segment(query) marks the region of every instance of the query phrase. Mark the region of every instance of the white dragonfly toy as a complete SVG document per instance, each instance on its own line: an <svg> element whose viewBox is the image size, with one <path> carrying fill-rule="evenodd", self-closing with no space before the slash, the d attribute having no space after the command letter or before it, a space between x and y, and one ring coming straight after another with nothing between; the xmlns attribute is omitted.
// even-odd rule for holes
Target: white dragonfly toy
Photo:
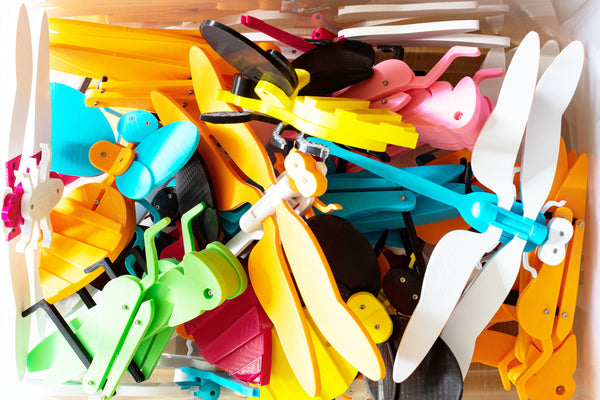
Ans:
<svg viewBox="0 0 600 400"><path fill-rule="evenodd" d="M522 152L520 193L523 218L536 221L553 183L560 141L561 118L575 91L583 65L583 45L579 42L573 42L563 50L546 70L536 85L539 61L539 39L536 33L529 33L523 40L516 52L505 77L496 107L483 128L473 150L472 161L473 173L481 183L498 195L498 207L510 211L514 204L513 170L523 135L527 126ZM501 249L497 251L464 293L464 289L473 268L483 255L496 247L503 231L491 224L486 232L452 231L443 237L432 253L424 279L420 301L408 325L396 356L393 373L395 381L402 382L413 372L427 353L440 333L458 360L463 377L468 370L477 336L487 325L506 297L517 277L523 252L533 250L526 247L530 238L527 232L514 234ZM572 235L571 221L552 219L547 226L547 236L537 250L538 257L550 265L557 265L565 256L564 246ZM535 234L533 224L529 234Z"/></svg>

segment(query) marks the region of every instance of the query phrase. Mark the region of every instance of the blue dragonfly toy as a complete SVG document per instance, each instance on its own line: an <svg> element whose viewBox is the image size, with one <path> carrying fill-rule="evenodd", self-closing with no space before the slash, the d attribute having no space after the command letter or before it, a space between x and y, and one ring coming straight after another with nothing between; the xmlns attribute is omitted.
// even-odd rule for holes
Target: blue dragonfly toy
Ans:
<svg viewBox="0 0 600 400"><path fill-rule="evenodd" d="M186 121L179 121L159 128L158 121L150 112L142 110L131 111L121 117L117 125L118 138L116 139L111 127L100 110L85 106L83 94L65 85L54 83L51 87L54 121L52 136L52 145L55 150L52 170L61 174L79 176L94 176L104 172L115 176L115 185L124 196L137 200L145 198L156 188L169 181L186 163L192 156L199 142L199 133L195 125ZM128 144L123 146L117 139L121 139ZM76 135L72 134L81 131Z"/></svg>

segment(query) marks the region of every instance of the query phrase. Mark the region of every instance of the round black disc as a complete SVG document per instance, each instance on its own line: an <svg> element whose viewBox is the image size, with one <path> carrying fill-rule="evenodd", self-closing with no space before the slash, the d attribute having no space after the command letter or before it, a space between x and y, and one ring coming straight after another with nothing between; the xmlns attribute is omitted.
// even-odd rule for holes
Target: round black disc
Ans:
<svg viewBox="0 0 600 400"><path fill-rule="evenodd" d="M381 279L377 257L367 239L347 220L331 214L319 214L307 221L310 228L316 237L323 250L335 279L339 286L344 288L343 293L347 295L363 291L369 292L377 296L381 286Z"/></svg>
<svg viewBox="0 0 600 400"><path fill-rule="evenodd" d="M246 77L254 81L265 80L274 84L285 92L288 96L292 94L298 83L298 79L292 66L283 56L276 55L265 51L236 31L214 20L205 20L200 27L202 35L209 45L224 59Z"/></svg>
<svg viewBox="0 0 600 400"><path fill-rule="evenodd" d="M397 400L461 400L463 391L463 380L459 365L454 355L450 349L442 339L438 338L427 355L411 376L398 385ZM393 318L394 324L394 332L391 340L395 353L408 323L408 319L401 316L397 316Z"/></svg>
<svg viewBox="0 0 600 400"><path fill-rule="evenodd" d="M292 62L293 67L303 69L310 73L310 83L299 91L299 95L323 96L365 80L372 76L375 53L371 46L363 42L351 40L344 40L319 46L301 55Z"/></svg>

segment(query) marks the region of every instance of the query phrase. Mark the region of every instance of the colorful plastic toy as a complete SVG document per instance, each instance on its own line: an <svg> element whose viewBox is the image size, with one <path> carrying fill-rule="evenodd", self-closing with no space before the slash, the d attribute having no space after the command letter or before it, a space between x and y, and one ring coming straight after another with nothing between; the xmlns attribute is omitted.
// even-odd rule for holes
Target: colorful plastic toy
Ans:
<svg viewBox="0 0 600 400"><path fill-rule="evenodd" d="M117 143L115 139L99 139L97 135L80 139L73 139L69 136L63 135L56 137L54 141L66 158L55 171L70 175L89 176L104 172L114 177L117 188L126 196L133 199L142 199L148 196L153 189L167 182L187 163L198 145L199 137L196 127L187 121L170 124L159 129L157 120L147 111L129 111L120 118L117 128L120 137L128 142L127 146ZM176 152L170 150L174 145L182 151Z"/></svg>
<svg viewBox="0 0 600 400"><path fill-rule="evenodd" d="M183 379L185 380L175 382L183 389L188 389L197 386L199 390L194 392L194 396L204 400L216 400L220 397L221 391L221 387L226 387L244 396L253 397L260 397L260 389L248 385L233 379L224 373L206 371L188 367L184 367L176 371L177 379Z"/></svg>
<svg viewBox="0 0 600 400"><path fill-rule="evenodd" d="M214 52L197 33L175 30L158 30L126 27L67 19L51 18L48 23L53 32L50 36L51 68L60 71L82 76L98 79L106 76L109 80L124 81L185 80L190 77L187 54L192 46L198 46L205 49L230 79L235 71Z"/></svg>
<svg viewBox="0 0 600 400"><path fill-rule="evenodd" d="M100 81L96 88L89 88L85 94L85 104L90 107L125 107L130 109L145 110L155 113L150 97L151 90L158 90L175 98L180 104L184 104L188 111L197 118L200 113L196 106L191 80L185 80L159 80L147 81Z"/></svg>
<svg viewBox="0 0 600 400"><path fill-rule="evenodd" d="M249 286L244 293L234 299L228 300L218 308L207 312L192 320L185 323L185 332L191 336L200 349L200 354L206 361L218 366L235 378L261 386L268 384L271 372L271 357L272 345L271 334L272 324L262 308L251 286Z"/></svg>
<svg viewBox="0 0 600 400"><path fill-rule="evenodd" d="M453 60L459 57L477 57L480 53L478 48L455 46L450 49L431 70L426 76L416 77L413 71L404 61L393 59L383 61L375 66L373 76L367 80L340 91L335 95L369 100L372 108L385 108L400 113L406 122L414 125L419 135L419 144L427 143L436 148L455 150L465 148L472 149L478 134L494 105L479 93L478 86L483 80L503 75L503 71L498 69L482 70L477 72L473 78L465 77L454 87L447 82L437 81Z"/></svg>
<svg viewBox="0 0 600 400"><path fill-rule="evenodd" d="M573 395L575 382L572 377L576 362L575 339L572 329L580 270L584 225L585 196L573 197L580 191L586 189L587 163L587 156L583 153L568 171L566 177L558 172L556 177L563 176L554 182L551 198L565 200L575 211L565 207L557 208L554 213L573 220L573 239L566 245L566 258L557 266L546 265L530 257L535 279L530 271L521 270L518 288L520 294L515 306L504 304L492 321L517 320L521 328L517 337L485 329L477 339L473 359L498 368L505 388L509 390L511 381L516 386L520 397L539 398L557 398ZM566 164L566 152L563 145L559 153ZM494 341L499 346L490 346L489 341ZM545 310L557 309L555 313Z"/></svg>
<svg viewBox="0 0 600 400"><path fill-rule="evenodd" d="M189 229L192 217L203 209L205 205L201 204L184 215L186 254L181 264L170 259L158 260L153 240L155 235L169 224L169 219L163 219L147 230L144 235L148 275L142 279L129 276L122 276L110 281L103 290L105 296L103 302L91 310L95 315L80 326L76 334L86 345L94 356L84 376L83 387L86 392L91 393L101 390L103 396L111 397L127 366L135 359L144 377L149 376L157 362L162 348L166 345L176 326L194 318L205 310L215 308L228 298L236 297L245 290L247 280L245 272L233 254L221 243L214 243L200 252L193 251L193 238ZM51 366L57 375L66 378L80 370L82 365L68 356L72 352L66 352ZM38 354L35 350L29 355L33 362ZM150 349L154 355L148 356ZM199 287L201 296L197 295Z"/></svg>
<svg viewBox="0 0 600 400"><path fill-rule="evenodd" d="M508 286L500 287L497 282L491 284L498 292L494 297L499 303L504 299L518 271L519 264L514 258L520 255L529 241L534 245L543 245L547 238L547 228L542 223L534 221L540 218L539 211L551 187L556 157L548 157L553 151L558 154L559 134L558 124L545 124L546 130L554 128L556 133L554 140L544 139L544 144L549 146L544 158L539 157L539 149L533 150L531 143L541 143L533 132L525 142L529 148L524 157L524 168L528 175L522 176L522 198L531 200L524 201L524 217L509 210L513 205L512 170L521 139L529 113L528 106L533 99L535 77L537 73L539 43L536 34L529 34L518 58L513 58L511 79L507 73L503 87L503 93L510 93L511 88L520 93L505 95L512 100L502 100L502 108L496 107L487 122L474 149L472 162L474 173L481 183L494 190L498 195L497 202L484 193L471 193L465 197L481 198L482 204L478 201L465 203L458 207L461 217L482 234L463 231L454 231L446 235L438 244L431 257L425 278L421 299L409 324L396 358L394 378L400 382L407 378L418 364L445 323L457 301L470 273L470 269L464 268L465 275L459 279L456 267L446 265L452 260L460 261L463 265L474 266L484 253L494 246L504 232L511 244L500 254L509 254L512 259L493 258L506 266L502 269ZM430 191L436 186L407 175L393 172L394 168L331 145L332 153L390 179L396 173L397 182L424 195L446 202L458 194L451 192L438 197ZM561 78L545 78L550 82L557 83L560 79L571 84L564 87L565 94L553 115L560 116L575 88L581 68L582 59L580 44L574 43L556 63ZM469 312L469 317L474 324L483 324L477 335L499 307L487 286L486 297L491 315L475 320ZM471 342L464 336L464 324L458 324L461 332L450 346L456 353L459 343ZM519 219L528 226L527 232L513 229L517 226L509 222L513 217ZM439 319L438 329L433 329L432 319L423 317L434 309ZM453 270L452 282L456 283L455 291L450 289L451 284L443 270ZM466 303L482 309L479 295ZM458 242L469 243L470 250L456 248ZM544 171L544 175L531 175L527 168L532 168L536 171ZM455 293L442 301L440 291ZM525 81L528 85L530 97L523 97ZM488 214L487 207L492 204L496 211ZM535 119L544 112L536 111L531 114ZM511 132L514 136L511 143L505 132ZM565 80L565 71L571 74L572 80ZM503 144L504 152L498 150L499 139ZM511 123L507 117L501 118L506 112L512 116ZM572 60L573 64L562 65L563 60ZM311 137L311 141L325 143L320 139ZM530 121L528 130L534 132L537 127L533 128ZM475 204L478 215L471 214ZM538 96L543 96L544 89L540 89ZM457 356L462 366L462 354ZM523 103L516 102L514 97L518 97ZM542 102L538 101L536 107L541 107ZM510 273L507 265L514 267ZM435 284L436 280L440 286L437 290ZM499 165L505 165L503 171ZM453 315L461 314L454 311Z"/></svg>
<svg viewBox="0 0 600 400"><path fill-rule="evenodd" d="M520 177L520 192L525 216L537 212L544 204L553 184L560 144L561 117L575 91L583 67L584 53L582 43L574 42L563 49L543 74L536 88L527 125L527 130L524 141ZM516 278L520 261L525 244L523 239L517 237L510 242L491 259L476 281L461 299L444 329L443 336L455 354L462 369L471 359L475 340L477 336L486 326L502 303ZM547 240L537 248L537 256L542 262L552 265L559 264L563 259L553 255L560 255L564 258L564 243ZM503 284L498 284L497 274L499 270L506 277ZM475 307L483 313L475 318L471 312ZM569 234L561 227L556 230L559 236ZM475 299L480 297L483 292L487 300L485 304ZM468 317L472 323L460 324ZM489 187L489 183L479 178L481 182ZM549 223L548 230L553 229L553 224ZM478 171L474 168L474 173L478 176ZM512 65L517 59L513 58ZM547 246L552 250L546 251ZM507 76L503 88L506 84Z"/></svg>
<svg viewBox="0 0 600 400"><path fill-rule="evenodd" d="M236 32L214 21L204 21L202 32L212 46L228 45L219 51L227 59L242 73L246 75L257 84L254 90L260 99L241 96L222 90L218 91L218 100L228 102L275 118L307 134L328 139L332 141L370 150L384 151L388 143L406 147L414 148L418 136L411 125L402 122L402 117L390 111L370 109L368 102L355 99L336 99L324 97L298 96L298 91L308 84L310 80L309 73L303 70L295 70L272 53L266 53ZM239 51L246 53L245 57L233 57Z"/></svg>
<svg viewBox="0 0 600 400"><path fill-rule="evenodd" d="M249 262L249 273L254 289L266 312L274 324L295 372L307 393L318 394L320 386L316 376L316 361L308 341L304 311L299 306L299 300L286 266L278 239L280 229L282 243L297 283L309 310L319 326L332 345L365 373L380 376L383 372L376 346L370 343L364 328L339 297L336 286L328 275L327 263L319 252L317 243L304 223L283 201L276 205L277 220L269 216L262 223L264 232L262 238L251 252ZM213 125L206 133L208 137L213 136L223 147L243 172L266 189L276 183L271 165L266 156L265 150L245 124ZM231 106L200 93L210 93L212 89L205 86L210 82L214 89L223 88L223 82L215 67L200 49L194 49L190 55L194 85L202 85L203 90L195 90L199 107L207 112L218 110L232 110ZM231 181L232 174L228 174L224 181L229 183L214 186L238 193L233 187L245 188L247 183ZM225 204L232 204L231 195L217 194L219 207L226 210ZM250 186L246 191L250 193L249 189L255 193L240 200L255 203L260 199L259 193ZM212 175L211 162L224 162L221 155L205 157ZM310 270L299 267L305 265L308 255L313 260L310 264L316 267ZM328 317L329 312L337 315L337 326L332 326ZM324 302L332 306L325 310L316 305ZM263 162L256 163L256 155L261 155ZM270 282L264 280L267 276L274 281ZM316 284L322 285L318 291Z"/></svg>

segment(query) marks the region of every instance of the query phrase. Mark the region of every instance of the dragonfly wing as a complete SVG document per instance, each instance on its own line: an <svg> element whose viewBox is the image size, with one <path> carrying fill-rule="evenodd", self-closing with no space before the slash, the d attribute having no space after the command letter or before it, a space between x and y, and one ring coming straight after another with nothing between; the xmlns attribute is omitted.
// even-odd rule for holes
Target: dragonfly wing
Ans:
<svg viewBox="0 0 600 400"><path fill-rule="evenodd" d="M498 206L509 210L514 201L513 178L513 170L527 121L534 93L539 61L539 37L535 32L531 32L522 41L506 73L499 95L497 104L484 125L474 146L472 156L472 167L474 175L483 184L498 195Z"/></svg>
<svg viewBox="0 0 600 400"><path fill-rule="evenodd" d="M411 317L397 352L394 364L393 374L395 382L403 382L413 373L427 354L437 339L459 299L475 266L482 256L496 244L502 232L491 225L485 233L478 233L461 230L452 231L445 235L437 244L430 258L423 280L420 300Z"/></svg>
<svg viewBox="0 0 600 400"><path fill-rule="evenodd" d="M9 6L0 17L0 30L3 34L0 46L4 58L0 65L0 117L2 141L0 148L2 152L2 165L11 166L7 163L21 154L25 133L32 81L32 53L29 23L25 7ZM0 256L4 260L8 260L9 267L0 281L1 304L0 319L6 323L3 329L5 336L0 349L6 360L0 368L0 373L9 381L21 380L24 376L30 331L30 319L21 317L21 312L30 306L31 302L30 286L25 255L16 251L16 244L19 240L18 231L13 231L3 223L3 232L13 239L7 242L3 237L0 246ZM7 195L12 195L12 187L6 186L3 191L3 204Z"/></svg>
<svg viewBox="0 0 600 400"><path fill-rule="evenodd" d="M552 186L556 169L560 144L562 115L574 94L582 71L584 58L584 49L581 42L575 41L570 44L560 53L546 70L538 82L532 105L523 146L521 169L521 198L523 203L524 215L534 220L546 200Z"/></svg>
<svg viewBox="0 0 600 400"><path fill-rule="evenodd" d="M298 215L293 212L287 203L281 201L276 208L276 216L280 231L283 247L299 290L310 315L319 329L332 346L352 365L371 380L381 380L385 374L385 367L380 353L364 326L342 299L324 254L315 236L307 225Z"/></svg>
<svg viewBox="0 0 600 400"><path fill-rule="evenodd" d="M308 324L285 259L280 243L279 233L273 217L269 217L263 222L264 232L263 236L250 253L248 269L249 277L253 288L262 306L274 325L289 363L300 384L309 395L314 396L320 394L320 384L315 351L308 328Z"/></svg>
<svg viewBox="0 0 600 400"><path fill-rule="evenodd" d="M515 238L500 249L485 266L466 291L454 310L442 332L441 337L451 349L459 364L464 379L467 372L472 358L476 337L481 333L495 314L508 294L514 283L520 267L520 260L526 241L519 238Z"/></svg>

